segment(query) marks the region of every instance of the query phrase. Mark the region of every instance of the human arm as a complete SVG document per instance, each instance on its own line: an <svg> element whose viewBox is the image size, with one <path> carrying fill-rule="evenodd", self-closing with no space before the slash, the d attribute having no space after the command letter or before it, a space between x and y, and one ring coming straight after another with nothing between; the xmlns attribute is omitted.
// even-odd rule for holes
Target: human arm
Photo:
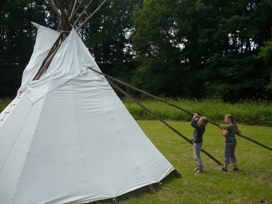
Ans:
<svg viewBox="0 0 272 204"><path fill-rule="evenodd" d="M238 126L236 126L237 130L236 128L236 134L239 134L237 135L241 134L241 130L239 130Z"/></svg>
<svg viewBox="0 0 272 204"><path fill-rule="evenodd" d="M191 120L191 126L196 128L196 127L200 126L197 124L197 122L199 119L199 117L197 113L194 113L193 118Z"/></svg>
<svg viewBox="0 0 272 204"><path fill-rule="evenodd" d="M222 133L225 138L226 137L227 137L229 133L229 129L228 131L224 126L220 125L217 126L222 130Z"/></svg>
<svg viewBox="0 0 272 204"><path fill-rule="evenodd" d="M224 128L223 127L222 132L223 136L226 137L229 135L229 130L228 130Z"/></svg>
<svg viewBox="0 0 272 204"><path fill-rule="evenodd" d="M193 118L196 122L199 120L200 116L196 113L194 113Z"/></svg>

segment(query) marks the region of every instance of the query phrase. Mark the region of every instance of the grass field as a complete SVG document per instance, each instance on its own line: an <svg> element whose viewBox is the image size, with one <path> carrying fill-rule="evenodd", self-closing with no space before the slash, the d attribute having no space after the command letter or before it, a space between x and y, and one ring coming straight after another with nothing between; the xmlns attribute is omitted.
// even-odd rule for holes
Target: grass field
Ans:
<svg viewBox="0 0 272 204"><path fill-rule="evenodd" d="M153 186L157 191L156 195L151 193L145 188L117 198L118 204L177 204L206 203L221 204L228 203L251 204L264 203L268 204L272 203L272 152L241 137L237 136L238 143L236 149L236 154L238 161L239 171L235 171L221 172L221 166L201 152L204 168L204 172L200 174L194 173L195 163L191 144L190 144L159 121L138 121L138 123L153 143L182 175L182 178L176 178L172 173L162 181L162 187L157 184ZM203 148L218 160L223 163L223 159L224 139L219 129L212 124L208 124L204 137ZM271 127L264 127L240 125L243 134L272 148ZM168 121L169 124L185 136L191 139L193 129L188 122L182 122ZM112 203L111 200L96 202L99 203Z"/></svg>
<svg viewBox="0 0 272 204"><path fill-rule="evenodd" d="M172 174L168 175L165 179L161 181L162 185L156 184L152 185L158 193L152 194L145 188L137 190L117 198L118 204L196 204L201 203L222 204L227 203L236 204L272 204L272 151L264 148L247 140L237 136L238 143L236 149L236 154L238 161L239 171L221 172L221 166L201 152L204 168L204 172L200 174L194 173L195 163L193 156L192 145L167 127L162 123L143 111L140 107L128 101L124 101L126 106L143 130L153 143L182 175L182 178L177 178ZM173 100L172 102L190 111L199 113L206 116L214 121L223 124L223 119L225 114L230 113L234 115L243 134L267 146L272 147L272 105L267 102L244 102L233 105L217 101L211 101L207 100L201 102L185 100ZM191 116L171 107L152 101L143 101L144 104L162 118L169 124L186 137L191 139L193 130L189 122ZM223 163L224 140L220 129L208 123L204 137L203 149L205 150L222 163ZM9 100L0 100L0 113L9 102ZM95 203L114 203L111 199ZM254 126L257 124L262 126Z"/></svg>

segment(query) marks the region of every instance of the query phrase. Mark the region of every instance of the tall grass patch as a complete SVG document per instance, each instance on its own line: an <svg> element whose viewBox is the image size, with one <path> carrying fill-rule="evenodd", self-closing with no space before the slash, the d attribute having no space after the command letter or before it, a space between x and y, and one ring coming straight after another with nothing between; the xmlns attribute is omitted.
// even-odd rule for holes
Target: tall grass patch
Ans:
<svg viewBox="0 0 272 204"><path fill-rule="evenodd" d="M176 99L164 99L168 102L184 109L193 113L195 112L207 117L211 120L219 123L223 123L224 116L227 114L232 114L239 124L240 123L251 125L257 125L272 126L272 104L268 102L264 101L242 101L238 103L232 104L228 103L218 100L205 100L197 101L199 100ZM140 100L140 103L150 110L163 119L174 120L178 120L189 121L192 115L185 112L169 105L163 102L156 100ZM152 120L156 118L153 115L149 113L135 103L126 99L122 101L135 119L142 120Z"/></svg>

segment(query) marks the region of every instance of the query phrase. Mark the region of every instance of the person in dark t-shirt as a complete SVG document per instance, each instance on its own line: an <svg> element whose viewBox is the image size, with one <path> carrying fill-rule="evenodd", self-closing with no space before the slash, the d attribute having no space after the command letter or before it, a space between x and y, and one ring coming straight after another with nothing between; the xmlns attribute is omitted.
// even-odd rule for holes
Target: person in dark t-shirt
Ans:
<svg viewBox="0 0 272 204"><path fill-rule="evenodd" d="M195 170L197 173L201 173L203 170L202 159L201 161L200 153L203 142L203 135L205 131L205 126L207 125L208 121L209 120L205 117L198 117L200 116L196 113L194 113L194 115L191 121L191 126L194 127L193 142L194 157L196 161L196 166L197 166Z"/></svg>

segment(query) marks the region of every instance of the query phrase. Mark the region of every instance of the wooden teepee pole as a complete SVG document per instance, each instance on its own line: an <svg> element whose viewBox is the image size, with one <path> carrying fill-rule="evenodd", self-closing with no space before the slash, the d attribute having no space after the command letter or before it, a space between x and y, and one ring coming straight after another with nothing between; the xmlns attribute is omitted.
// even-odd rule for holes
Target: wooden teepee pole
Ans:
<svg viewBox="0 0 272 204"><path fill-rule="evenodd" d="M77 28L77 32L91 17L105 4L105 2L108 0L104 0L92 14L86 18L84 22Z"/></svg>
<svg viewBox="0 0 272 204"><path fill-rule="evenodd" d="M176 105L169 102L165 100L153 95L141 90L134 87L126 83L112 77L89 67L89 69L90 69L100 74L105 76L108 79L114 80L115 81L130 88L146 95L163 102L169 105L185 112L191 115L195 114L194 113L180 107L176 106ZM272 148L261 143L244 135L240 134L237 134L237 135L254 143L271 151L272 151ZM217 126L218 128L220 125L220 124L215 122L211 120L209 120L209 124L210 123Z"/></svg>
<svg viewBox="0 0 272 204"><path fill-rule="evenodd" d="M68 11L65 7L65 5L64 0L48 0L49 3L52 9L60 19L61 23L61 29L59 37L57 39L48 54L45 58L41 65L41 66L33 79L34 80L38 80L46 72L54 57L60 47L66 38L69 34L73 27L75 27L79 21L79 20L83 14L90 5L93 0L91 0L80 16L78 18L74 24L73 26L71 24L71 22L76 13L76 12L84 1L85 0L81 0L78 4L77 9L76 6L78 0L71 0L70 3ZM104 1L91 15L92 16L96 13L99 8L107 1L105 0ZM79 27L81 28L84 24L87 21L83 21L85 22Z"/></svg>
<svg viewBox="0 0 272 204"><path fill-rule="evenodd" d="M139 102L138 101L123 90L120 88L118 86L108 79L108 82L115 88L132 100L138 105L141 107L156 118L173 131L184 139L191 144L193 144L193 142L173 127L163 120L156 114L150 110L148 109ZM223 164L210 154L202 148L201 147L201 151L213 160L218 164L222 166Z"/></svg>
<svg viewBox="0 0 272 204"><path fill-rule="evenodd" d="M79 17L77 19L73 25L74 28L75 26L75 24L76 26L83 15L86 10L88 9L91 4L93 0L91 0L81 13Z"/></svg>
<svg viewBox="0 0 272 204"><path fill-rule="evenodd" d="M76 8L76 3L74 6L71 12L72 13L68 13L70 14L69 18L70 22L71 22L75 15L78 10L82 4L84 0L81 0L78 4Z"/></svg>

